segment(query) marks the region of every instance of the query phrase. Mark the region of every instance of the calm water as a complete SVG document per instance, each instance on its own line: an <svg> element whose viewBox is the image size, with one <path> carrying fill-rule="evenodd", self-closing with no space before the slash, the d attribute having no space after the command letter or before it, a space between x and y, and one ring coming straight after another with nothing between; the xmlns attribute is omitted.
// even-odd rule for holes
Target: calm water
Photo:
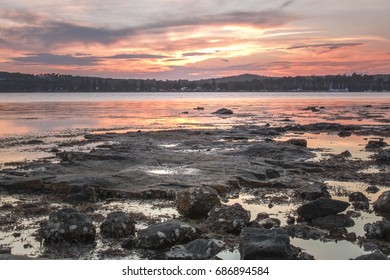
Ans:
<svg viewBox="0 0 390 280"><path fill-rule="evenodd" d="M15 135L49 133L55 131L82 129L101 129L124 130L182 128L203 128L218 127L222 128L242 124L252 124L261 125L267 123L278 125L294 122L301 123L310 123L322 121L355 124L375 124L388 122L390 118L388 107L390 106L390 93L262 93L246 92L232 93L198 92L165 93L159 93L0 93L0 137ZM231 108L236 113L231 117L223 118L210 114L216 110L223 107ZM301 110L308 106L326 107L318 113ZM203 107L205 110L193 110L197 107ZM366 108L365 105L372 105L372 108Z"/></svg>

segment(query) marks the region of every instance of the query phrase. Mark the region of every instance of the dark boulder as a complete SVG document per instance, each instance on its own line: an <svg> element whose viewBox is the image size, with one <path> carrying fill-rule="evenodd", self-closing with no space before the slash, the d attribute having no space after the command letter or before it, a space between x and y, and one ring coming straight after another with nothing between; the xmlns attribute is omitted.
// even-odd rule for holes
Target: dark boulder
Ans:
<svg viewBox="0 0 390 280"><path fill-rule="evenodd" d="M286 143L297 146L302 147L307 147L307 140L303 139L290 139L286 141Z"/></svg>
<svg viewBox="0 0 390 280"><path fill-rule="evenodd" d="M207 217L207 214L216 206L222 205L220 199L216 190L208 187L193 187L180 192L177 196L176 201L177 209L180 214L186 217L195 218L200 218Z"/></svg>
<svg viewBox="0 0 390 280"><path fill-rule="evenodd" d="M386 146L388 146L388 144L387 143L382 140L384 139L381 139L377 141L373 140L369 141L365 148L365 149L370 150L378 149L382 148Z"/></svg>
<svg viewBox="0 0 390 280"><path fill-rule="evenodd" d="M43 230L44 238L46 243L56 243L60 242L77 243L89 243L94 242L96 233L95 227L91 221L84 215L71 208L65 208L51 214L49 218L48 223L44 226Z"/></svg>
<svg viewBox="0 0 390 280"><path fill-rule="evenodd" d="M318 227L328 229L334 229L350 227L354 226L355 223L351 217L347 215L343 214L338 214L334 215L329 215L324 217L320 217L316 218L311 221L311 224Z"/></svg>
<svg viewBox="0 0 390 280"><path fill-rule="evenodd" d="M106 238L127 238L133 236L135 233L135 222L132 216L124 212L120 211L116 211L108 214L107 217L100 226L101 235Z"/></svg>
<svg viewBox="0 0 390 280"><path fill-rule="evenodd" d="M349 200L354 208L360 210L368 210L369 208L369 200L363 193L359 192L354 192L350 194L349 195Z"/></svg>
<svg viewBox="0 0 390 280"><path fill-rule="evenodd" d="M365 191L368 193L376 193L380 191L380 189L378 187L374 186L369 186Z"/></svg>
<svg viewBox="0 0 390 280"><path fill-rule="evenodd" d="M340 131L338 134L338 136L343 138L345 137L349 137L353 134L349 131L348 131L342 130L344 131Z"/></svg>
<svg viewBox="0 0 390 280"><path fill-rule="evenodd" d="M390 164L390 150L387 149L387 150L380 151L376 156L377 161L384 164Z"/></svg>
<svg viewBox="0 0 390 280"><path fill-rule="evenodd" d="M314 219L319 217L323 217L334 214L337 214L346 210L350 205L349 203L343 201L335 200L327 198L320 198L316 200L311 202L310 202L298 207L297 212L300 217L307 221L310 221Z"/></svg>
<svg viewBox="0 0 390 280"><path fill-rule="evenodd" d="M221 108L223 109L220 109L212 113L212 114L227 115L232 115L233 113L233 111L229 109L225 108Z"/></svg>
<svg viewBox="0 0 390 280"><path fill-rule="evenodd" d="M138 247L148 249L165 249L173 246L179 244L184 244L196 239L200 237L200 231L197 227L187 223L181 222L165 222L163 223L156 224L149 226L149 227L138 232L138 238L137 243Z"/></svg>
<svg viewBox="0 0 390 280"><path fill-rule="evenodd" d="M293 259L294 253L292 246L290 245L290 241L289 236L286 230L280 228L274 229L250 228L246 228L241 231L239 244L239 248L241 259L246 260L274 259L278 260L287 259Z"/></svg>
<svg viewBox="0 0 390 280"><path fill-rule="evenodd" d="M388 257L386 255L379 251L376 251L376 252L368 254L362 255L354 259L355 260L388 260Z"/></svg>
<svg viewBox="0 0 390 280"><path fill-rule="evenodd" d="M338 155L339 157L344 158L348 158L352 157L352 154L347 150L343 152Z"/></svg>
<svg viewBox="0 0 390 280"><path fill-rule="evenodd" d="M384 191L379 197L373 204L374 210L379 213L382 214L390 214L390 191Z"/></svg>
<svg viewBox="0 0 390 280"><path fill-rule="evenodd" d="M240 204L236 203L235 205L229 206L214 207L210 212L207 220L207 224L213 229L218 231L222 231L228 233L239 234L242 228L248 225L250 220L250 212L244 209Z"/></svg>
<svg viewBox="0 0 390 280"><path fill-rule="evenodd" d="M197 239L192 241L185 245L176 245L171 248L170 251L165 254L168 259L196 260L206 260L215 257L218 253L224 249L225 245L223 241L211 239Z"/></svg>
<svg viewBox="0 0 390 280"><path fill-rule="evenodd" d="M382 221L378 221L373 223L369 223L364 225L364 229L366 233L366 237L370 239L376 239L390 241L390 221L388 220L384 220Z"/></svg>
<svg viewBox="0 0 390 280"><path fill-rule="evenodd" d="M97 202L97 195L95 190L93 187L85 186L71 186L69 189L69 193L65 200L69 203L75 204L87 202L91 202L93 203Z"/></svg>
<svg viewBox="0 0 390 280"><path fill-rule="evenodd" d="M302 187L294 192L294 197L295 197L301 200L306 200L310 201L315 200L322 197L326 198L330 198L330 193L328 192L328 188L323 184L313 184Z"/></svg>
<svg viewBox="0 0 390 280"><path fill-rule="evenodd" d="M257 217L255 221L258 226L268 229L278 227L280 227L281 223L282 222L278 219L274 218L259 218Z"/></svg>

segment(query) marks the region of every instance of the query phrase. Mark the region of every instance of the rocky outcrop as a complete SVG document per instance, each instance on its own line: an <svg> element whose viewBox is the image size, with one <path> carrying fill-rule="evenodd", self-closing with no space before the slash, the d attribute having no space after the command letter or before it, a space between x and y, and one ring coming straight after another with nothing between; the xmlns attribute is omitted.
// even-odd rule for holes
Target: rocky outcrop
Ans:
<svg viewBox="0 0 390 280"><path fill-rule="evenodd" d="M186 190L180 192L177 196L176 201L176 205L178 212L182 215L186 217L195 218L201 218L206 217L210 210L212 210L216 206L222 205L220 199L216 190L208 187L193 187Z"/></svg>
<svg viewBox="0 0 390 280"><path fill-rule="evenodd" d="M91 221L84 215L71 208L65 208L51 214L49 218L48 223L44 226L43 231L44 238L46 243L56 243L60 242L77 243L89 243L94 242L96 233L95 227Z"/></svg>
<svg viewBox="0 0 390 280"><path fill-rule="evenodd" d="M106 218L100 226L100 231L102 236L106 238L129 238L135 234L135 222L131 215L121 211L117 211L108 214Z"/></svg>
<svg viewBox="0 0 390 280"><path fill-rule="evenodd" d="M334 214L337 214L346 210L350 205L349 203L343 201L335 200L327 198L320 198L316 200L311 202L310 202L298 207L297 212L300 217L307 221L310 221L314 219L319 217L323 217Z"/></svg>
<svg viewBox="0 0 390 280"><path fill-rule="evenodd" d="M212 229L228 233L239 234L242 228L248 225L250 220L250 212L244 209L240 204L236 203L235 205L229 206L214 207L210 212L207 221L207 223Z"/></svg>
<svg viewBox="0 0 390 280"><path fill-rule="evenodd" d="M296 146L303 147L307 147L307 140L305 139L290 139L285 142L288 144L290 144Z"/></svg>
<svg viewBox="0 0 390 280"><path fill-rule="evenodd" d="M168 259L194 260L205 260L210 259L214 257L221 251L222 251L225 246L224 242L219 240L211 239L197 239L192 241L185 245L176 245L171 248L170 251L165 254Z"/></svg>
<svg viewBox="0 0 390 280"><path fill-rule="evenodd" d="M374 210L379 213L382 214L390 214L390 191L384 191L379 197L373 204Z"/></svg>
<svg viewBox="0 0 390 280"><path fill-rule="evenodd" d="M388 144L387 143L382 140L384 139L379 139L381 140L373 140L369 141L367 145L366 144L365 149L370 150L378 149L382 148L386 146L388 146Z"/></svg>
<svg viewBox="0 0 390 280"><path fill-rule="evenodd" d="M240 235L239 248L241 259L246 260L273 259L281 260L282 259L292 259L294 255L294 251L290 244L289 236L286 230L280 228L276 229L248 228L242 230Z"/></svg>
<svg viewBox="0 0 390 280"><path fill-rule="evenodd" d="M149 227L138 232L137 246L141 248L158 250L156 249L165 249L173 246L179 244L184 244L194 240L200 237L200 230L195 226L187 223L181 222L165 222L163 223L156 224L149 226Z"/></svg>

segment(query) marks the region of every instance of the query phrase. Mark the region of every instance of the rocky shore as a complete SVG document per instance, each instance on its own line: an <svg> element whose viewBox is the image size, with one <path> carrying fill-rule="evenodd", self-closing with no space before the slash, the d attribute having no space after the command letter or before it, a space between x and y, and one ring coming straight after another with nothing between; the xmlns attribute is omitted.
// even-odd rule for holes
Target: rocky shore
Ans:
<svg viewBox="0 0 390 280"><path fill-rule="evenodd" d="M386 125L378 127L344 125L331 123L316 123L307 125L265 126L237 126L230 129L182 130L94 134L86 134L82 140L71 145L98 143L91 151L83 152L60 145L46 152L53 154L51 158L22 164L0 171L0 259L36 258L53 259L218 259L230 258L251 259L316 259L314 254L299 241L318 243L337 242L363 250L356 259L387 259L390 252L390 198L389 179L390 151L387 144L390 130ZM364 137L367 146L361 148L369 154L369 158L363 160L349 151L324 154L324 150L310 148L310 135L334 134L341 140L356 136ZM351 187L342 186L349 183Z"/></svg>

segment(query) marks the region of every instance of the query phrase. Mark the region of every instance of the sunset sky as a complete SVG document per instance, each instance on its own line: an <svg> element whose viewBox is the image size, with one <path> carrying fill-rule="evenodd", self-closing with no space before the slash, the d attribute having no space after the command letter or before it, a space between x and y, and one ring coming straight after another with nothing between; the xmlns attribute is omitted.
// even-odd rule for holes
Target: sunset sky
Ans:
<svg viewBox="0 0 390 280"><path fill-rule="evenodd" d="M369 74L390 73L390 0L267 0L206 0L189 1L185 0L114 0L0 0L0 71L31 73L57 73L92 76L126 78L187 79L228 76L249 73L271 76L284 76L365 73Z"/></svg>

